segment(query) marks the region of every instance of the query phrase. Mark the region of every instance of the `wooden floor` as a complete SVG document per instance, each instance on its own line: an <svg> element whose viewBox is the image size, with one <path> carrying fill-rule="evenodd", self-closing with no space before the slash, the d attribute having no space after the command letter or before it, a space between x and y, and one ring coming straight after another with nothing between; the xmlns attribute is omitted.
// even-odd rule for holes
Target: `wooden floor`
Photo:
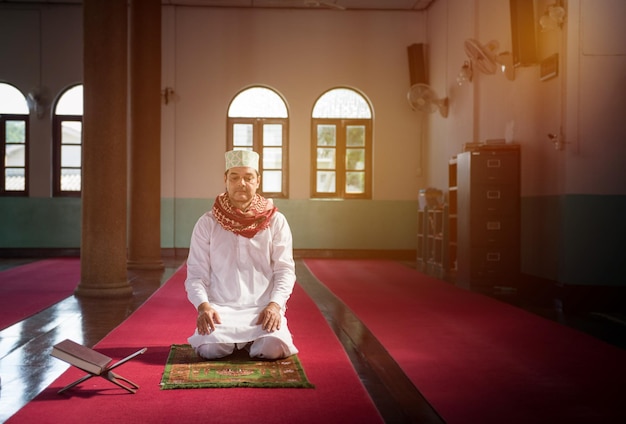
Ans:
<svg viewBox="0 0 626 424"><path fill-rule="evenodd" d="M134 292L133 297L119 300L81 299L72 296L29 318L0 331L0 423L5 421L39 393L70 366L50 356L51 347L59 341L68 338L87 346L92 347L114 328L122 322L174 273L183 262L181 258L165 259L165 271L145 271L129 272L128 277ZM0 270L30 262L36 259L0 259Z"/></svg>
<svg viewBox="0 0 626 424"><path fill-rule="evenodd" d="M114 328L122 322L173 274L183 262L185 258L165 258L165 271L133 271L128 274L134 293L132 298L120 300L104 300L78 299L72 296L41 312L0 332L0 424L6 420L32 399L67 369L68 365L50 356L51 346L60 340L70 338L87 346L92 347ZM342 302L312 276L299 260L296 267L298 282L315 302L343 345L363 383L386 422L391 423L439 423L443 422L387 352ZM577 328L624 348L624 324L581 317L567 317L555 311L533 311L546 317ZM27 259L0 259L0 270L26 263Z"/></svg>

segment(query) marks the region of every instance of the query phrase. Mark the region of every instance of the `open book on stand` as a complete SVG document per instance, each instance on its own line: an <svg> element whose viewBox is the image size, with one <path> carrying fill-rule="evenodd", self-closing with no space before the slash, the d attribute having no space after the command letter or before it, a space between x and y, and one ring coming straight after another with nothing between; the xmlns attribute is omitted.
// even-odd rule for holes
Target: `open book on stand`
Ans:
<svg viewBox="0 0 626 424"><path fill-rule="evenodd" d="M80 379L61 389L58 394L81 383L94 376L100 376L108 380L131 393L135 393L139 386L127 379L111 371L137 356L145 352L147 348L139 350L119 361L111 364L113 359L85 346L79 344L68 339L63 341L54 345L52 350L51 355L89 373ZM122 384L119 379L129 384L130 386Z"/></svg>

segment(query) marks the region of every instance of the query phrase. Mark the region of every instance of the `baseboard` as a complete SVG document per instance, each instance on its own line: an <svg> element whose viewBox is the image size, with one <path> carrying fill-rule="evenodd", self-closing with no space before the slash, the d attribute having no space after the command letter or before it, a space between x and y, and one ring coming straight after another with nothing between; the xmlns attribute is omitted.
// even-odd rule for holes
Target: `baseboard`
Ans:
<svg viewBox="0 0 626 424"><path fill-rule="evenodd" d="M161 254L163 258L187 258L189 253L189 249L187 248L162 248L161 250Z"/></svg>
<svg viewBox="0 0 626 424"><path fill-rule="evenodd" d="M64 257L80 257L80 248L0 248L0 258L29 258Z"/></svg>
<svg viewBox="0 0 626 424"><path fill-rule="evenodd" d="M626 287L620 286L565 285L559 287L559 291L555 300L557 307L567 312L587 313L590 312L608 312L626 314Z"/></svg>
<svg viewBox="0 0 626 424"><path fill-rule="evenodd" d="M576 285L561 284L555 281L533 276L522 273L519 293L522 300L525 304L543 308L553 309L559 311L579 313L598 312L621 312L626 313L626 287L622 286Z"/></svg>
<svg viewBox="0 0 626 424"><path fill-rule="evenodd" d="M416 256L415 250L365 250L343 249L294 249L294 257L298 259L307 258L351 259L384 259L408 261L414 261ZM60 257L65 256L76 257L80 257L80 248L0 248L0 257L7 258L48 257ZM163 258L186 258L189 252L189 248L162 248L161 253Z"/></svg>
<svg viewBox="0 0 626 424"><path fill-rule="evenodd" d="M520 301L540 307L560 309L571 312L617 312L626 313L626 286L568 285L559 284L555 281L543 279L526 274L522 274L519 289L517 293ZM294 249L294 259L314 258L339 259L382 259L404 261L415 261L416 255L416 250L369 250L347 249ZM80 257L80 248L0 248L0 258L39 258L62 257ZM162 258L186 258L189 252L189 248L161 248Z"/></svg>
<svg viewBox="0 0 626 424"><path fill-rule="evenodd" d="M294 249L293 253L295 259L314 258L343 259L384 259L406 261L415 261L416 255L416 250L367 250L345 249ZM163 257L187 257L190 249L180 248L170 248L168 249L162 249L162 253Z"/></svg>
<svg viewBox="0 0 626 424"><path fill-rule="evenodd" d="M311 258L345 259L383 259L407 261L415 261L416 255L416 250L369 250L347 249L294 249L294 258L298 259Z"/></svg>

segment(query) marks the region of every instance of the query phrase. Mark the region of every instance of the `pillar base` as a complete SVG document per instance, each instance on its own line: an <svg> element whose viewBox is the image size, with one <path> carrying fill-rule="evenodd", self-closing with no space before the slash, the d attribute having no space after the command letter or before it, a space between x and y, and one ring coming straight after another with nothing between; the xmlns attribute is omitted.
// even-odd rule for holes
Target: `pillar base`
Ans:
<svg viewBox="0 0 626 424"><path fill-rule="evenodd" d="M133 288L127 282L123 285L119 286L115 286L87 287L79 285L74 293L76 297L97 298L119 298L128 297L132 296L133 292Z"/></svg>

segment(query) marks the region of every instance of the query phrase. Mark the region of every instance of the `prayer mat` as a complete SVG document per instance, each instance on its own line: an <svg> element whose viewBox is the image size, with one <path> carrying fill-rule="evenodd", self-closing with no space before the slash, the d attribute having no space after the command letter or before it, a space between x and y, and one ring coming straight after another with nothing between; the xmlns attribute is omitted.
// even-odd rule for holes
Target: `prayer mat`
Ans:
<svg viewBox="0 0 626 424"><path fill-rule="evenodd" d="M308 380L297 355L277 360L265 360L251 359L246 350L239 350L228 356L217 360L207 360L197 355L189 344L173 344L171 348L161 383L161 389L218 388L246 387L267 388L311 388L315 387Z"/></svg>

